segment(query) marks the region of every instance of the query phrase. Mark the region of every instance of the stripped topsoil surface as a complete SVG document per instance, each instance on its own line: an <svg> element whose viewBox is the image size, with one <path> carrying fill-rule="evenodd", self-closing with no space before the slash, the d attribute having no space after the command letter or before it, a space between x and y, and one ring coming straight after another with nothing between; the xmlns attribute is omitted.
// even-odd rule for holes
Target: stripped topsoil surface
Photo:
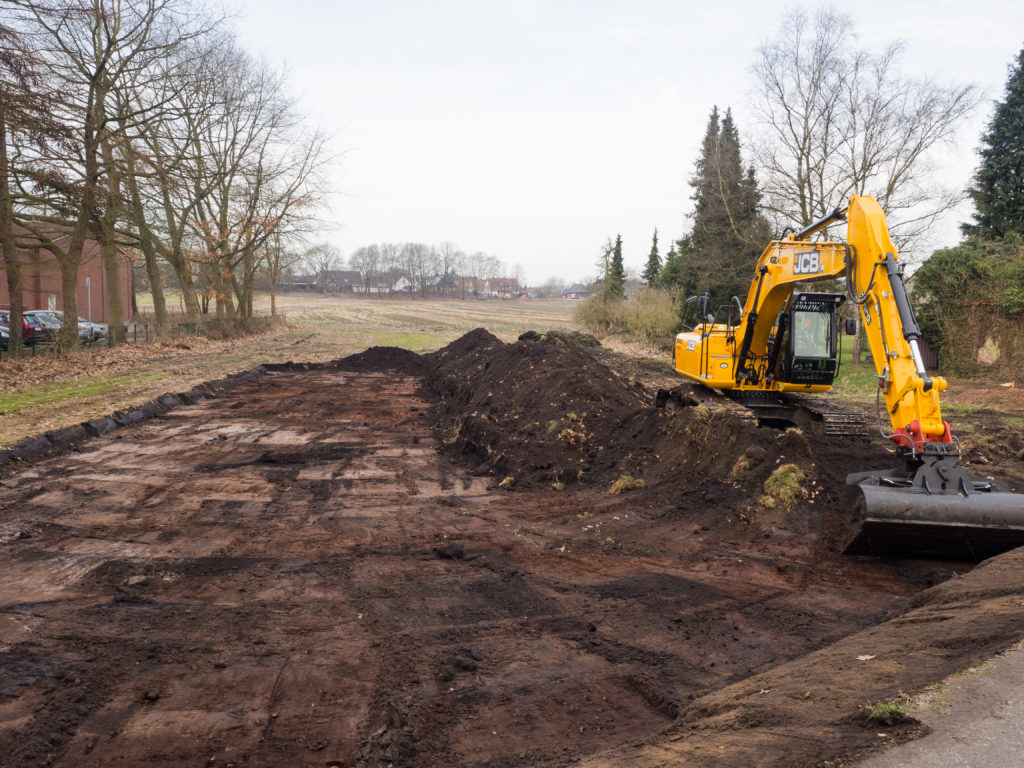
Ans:
<svg viewBox="0 0 1024 768"><path fill-rule="evenodd" d="M972 569L967 564L841 556L836 545L845 523L845 473L890 466L892 458L878 440L763 430L725 406L658 408L642 376L618 374L568 336L530 334L510 345L478 329L431 356L381 347L329 364L283 364L151 409L15 448L0 475L0 762L7 766L213 765L218 766L489 766L838 765L922 730L916 723L869 721L866 706L933 681L1024 637L1024 551L1009 552ZM789 505L762 490L772 471L789 463L804 475L796 499ZM1022 490L1024 462L1008 453L987 468Z"/></svg>

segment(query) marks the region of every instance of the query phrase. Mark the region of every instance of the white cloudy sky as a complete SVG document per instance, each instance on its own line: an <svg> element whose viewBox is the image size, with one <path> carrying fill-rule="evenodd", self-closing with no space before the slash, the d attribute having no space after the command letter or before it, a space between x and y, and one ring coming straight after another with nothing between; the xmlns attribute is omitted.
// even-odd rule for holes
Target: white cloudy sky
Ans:
<svg viewBox="0 0 1024 768"><path fill-rule="evenodd" d="M663 244L685 232L690 192L687 182L712 105L731 106L743 137L758 129L749 116L750 66L760 42L776 34L787 5L749 1L589 0L235 0L241 4L235 24L247 49L285 66L304 113L334 136L334 147L343 154L332 175L333 203L323 234L348 256L359 246L380 241L456 242L463 250L490 252L507 264L520 264L531 283L555 276L571 281L593 275L598 249L607 237L622 233L627 267L641 268L656 226ZM963 187L975 166L977 141L1005 84L1008 65L1024 44L1024 1L866 0L838 9L850 15L861 42L871 49L904 40L906 72L981 86L987 99L942 160L944 184ZM963 215L940 228L937 243L952 244Z"/></svg>

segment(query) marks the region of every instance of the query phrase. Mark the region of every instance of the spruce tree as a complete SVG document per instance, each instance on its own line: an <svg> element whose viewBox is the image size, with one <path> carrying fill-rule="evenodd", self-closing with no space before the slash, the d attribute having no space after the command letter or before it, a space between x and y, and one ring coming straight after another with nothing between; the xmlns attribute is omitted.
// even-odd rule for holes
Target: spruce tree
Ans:
<svg viewBox="0 0 1024 768"><path fill-rule="evenodd" d="M622 239L620 233L616 238L611 256L607 278L607 291L610 297L619 299L625 297L625 273L622 252Z"/></svg>
<svg viewBox="0 0 1024 768"><path fill-rule="evenodd" d="M647 286L653 286L655 283L661 271L661 259L658 250L658 241L657 228L654 231L651 250L642 277Z"/></svg>
<svg viewBox="0 0 1024 768"><path fill-rule="evenodd" d="M656 286L663 288L675 288L681 292L685 292L683 272L683 266L675 246L672 246L666 255L664 264L657 278Z"/></svg>
<svg viewBox="0 0 1024 768"><path fill-rule="evenodd" d="M744 169L739 134L729 109L721 119L716 106L710 115L706 132L690 183L694 191L691 199L695 202L692 230L678 242L680 290L688 295L706 291L710 293L712 311L727 303L734 294L743 300L750 284L757 258L770 238L769 224L759 212L760 197L753 168Z"/></svg>
<svg viewBox="0 0 1024 768"><path fill-rule="evenodd" d="M987 131L982 137L981 163L969 193L978 211L974 214L975 223L962 225L963 233L989 240L997 240L1011 233L1024 233L1024 49L1016 56L1016 64L1009 76L1003 101L998 103Z"/></svg>

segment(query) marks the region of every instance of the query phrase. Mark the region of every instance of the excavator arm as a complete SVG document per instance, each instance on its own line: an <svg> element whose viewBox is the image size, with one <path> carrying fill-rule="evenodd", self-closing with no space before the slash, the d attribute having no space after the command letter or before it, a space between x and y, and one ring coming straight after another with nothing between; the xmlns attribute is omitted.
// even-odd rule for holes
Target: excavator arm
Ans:
<svg viewBox="0 0 1024 768"><path fill-rule="evenodd" d="M939 394L947 388L945 378L927 376L918 344L921 334L908 297L902 272L897 262L896 250L890 239L883 211L872 197L853 196L848 209L847 260L846 275L851 296L858 306L891 423L893 440L900 447L921 454L926 444L953 444L948 422L942 421Z"/></svg>

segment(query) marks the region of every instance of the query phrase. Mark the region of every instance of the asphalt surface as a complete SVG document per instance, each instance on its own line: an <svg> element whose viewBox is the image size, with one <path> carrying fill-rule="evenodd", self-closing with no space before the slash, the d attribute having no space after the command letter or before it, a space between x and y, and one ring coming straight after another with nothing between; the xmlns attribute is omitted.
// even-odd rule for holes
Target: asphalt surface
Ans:
<svg viewBox="0 0 1024 768"><path fill-rule="evenodd" d="M861 763L861 768L1019 768L1024 765L1024 641L1009 651L965 672L952 676L917 698L909 711L933 730L930 734L915 741L904 743Z"/></svg>

